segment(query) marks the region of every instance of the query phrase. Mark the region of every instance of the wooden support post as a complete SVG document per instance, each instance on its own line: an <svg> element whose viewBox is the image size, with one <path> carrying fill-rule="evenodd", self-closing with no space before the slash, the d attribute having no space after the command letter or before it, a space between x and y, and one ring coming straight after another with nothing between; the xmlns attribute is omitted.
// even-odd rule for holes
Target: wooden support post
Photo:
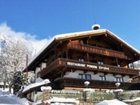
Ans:
<svg viewBox="0 0 140 105"><path fill-rule="evenodd" d="M66 56L67 60L69 58L68 51L70 50L66 49Z"/></svg>
<svg viewBox="0 0 140 105"><path fill-rule="evenodd" d="M117 66L119 65L118 60L118 58L116 58L116 62Z"/></svg>
<svg viewBox="0 0 140 105"><path fill-rule="evenodd" d="M90 54L86 53L87 57L88 58L86 58L89 63L89 55Z"/></svg>

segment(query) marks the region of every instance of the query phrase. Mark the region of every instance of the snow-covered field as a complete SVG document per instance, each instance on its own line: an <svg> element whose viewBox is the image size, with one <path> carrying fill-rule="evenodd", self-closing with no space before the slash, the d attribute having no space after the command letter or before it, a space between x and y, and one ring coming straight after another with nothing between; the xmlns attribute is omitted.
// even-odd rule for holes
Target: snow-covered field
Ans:
<svg viewBox="0 0 140 105"><path fill-rule="evenodd" d="M16 96L7 92L4 92L0 91L0 105L29 105L28 100L24 98L23 99L19 98Z"/></svg>

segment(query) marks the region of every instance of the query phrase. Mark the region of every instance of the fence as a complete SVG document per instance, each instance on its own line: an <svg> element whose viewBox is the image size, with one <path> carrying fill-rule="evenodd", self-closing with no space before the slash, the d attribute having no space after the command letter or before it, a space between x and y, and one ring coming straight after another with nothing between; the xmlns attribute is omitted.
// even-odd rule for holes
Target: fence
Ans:
<svg viewBox="0 0 140 105"><path fill-rule="evenodd" d="M110 100L115 98L115 94L112 92L99 91L91 92L87 92L72 90L52 90L51 92L42 94L38 96L38 100L44 99L48 99L52 97L56 97L69 98L74 98L80 101L80 103L84 104L86 103L91 104L99 102L103 100ZM126 91L119 94L119 99L123 100L125 99L129 99L137 97L140 97L140 91Z"/></svg>
<svg viewBox="0 0 140 105"><path fill-rule="evenodd" d="M81 102L85 102L83 101L90 102L97 102L101 101L105 99L113 99L114 98L114 94L110 92L106 93L107 92L85 92L87 93L80 91L74 91L76 90L72 91L74 90L70 91L71 90L68 91L64 90L60 91L56 90L58 91L55 90L53 90L49 93L44 93L44 95L42 95L38 96L38 100L39 100L43 99L44 96L44 99L49 99L47 98L54 97L58 97L69 98L73 98L77 99Z"/></svg>

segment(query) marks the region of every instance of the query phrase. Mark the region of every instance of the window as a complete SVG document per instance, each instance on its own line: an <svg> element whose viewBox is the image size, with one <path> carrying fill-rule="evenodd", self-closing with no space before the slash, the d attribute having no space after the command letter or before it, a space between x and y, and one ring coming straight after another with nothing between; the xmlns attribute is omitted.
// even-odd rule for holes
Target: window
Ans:
<svg viewBox="0 0 140 105"><path fill-rule="evenodd" d="M100 75L100 79L103 81L106 80L106 76L104 75Z"/></svg>
<svg viewBox="0 0 140 105"><path fill-rule="evenodd" d="M98 61L97 63L101 65L105 64L104 63L103 61Z"/></svg>
<svg viewBox="0 0 140 105"><path fill-rule="evenodd" d="M80 78L81 79L85 79L84 74L79 74Z"/></svg>
<svg viewBox="0 0 140 105"><path fill-rule="evenodd" d="M85 74L85 79L87 80L91 80L91 75L89 74Z"/></svg>
<svg viewBox="0 0 140 105"><path fill-rule="evenodd" d="M91 74L79 74L80 78L80 79L91 80Z"/></svg>
<svg viewBox="0 0 140 105"><path fill-rule="evenodd" d="M79 59L80 62L84 62L84 59Z"/></svg>
<svg viewBox="0 0 140 105"><path fill-rule="evenodd" d="M123 77L116 77L116 82L123 82Z"/></svg>

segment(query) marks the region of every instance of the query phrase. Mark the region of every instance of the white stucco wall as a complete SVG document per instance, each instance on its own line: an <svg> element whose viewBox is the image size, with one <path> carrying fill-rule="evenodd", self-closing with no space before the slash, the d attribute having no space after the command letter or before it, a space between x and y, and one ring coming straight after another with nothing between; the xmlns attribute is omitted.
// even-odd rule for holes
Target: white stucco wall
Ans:
<svg viewBox="0 0 140 105"><path fill-rule="evenodd" d="M122 75L115 75L115 77L122 77Z"/></svg>
<svg viewBox="0 0 140 105"><path fill-rule="evenodd" d="M124 82L130 82L130 77L127 75L123 77Z"/></svg>
<svg viewBox="0 0 140 105"><path fill-rule="evenodd" d="M106 76L106 80L109 81L116 81L116 78L112 75L114 74L107 74Z"/></svg>
<svg viewBox="0 0 140 105"><path fill-rule="evenodd" d="M68 72L63 76L65 77L78 78L79 77L79 73L75 72Z"/></svg>
<svg viewBox="0 0 140 105"><path fill-rule="evenodd" d="M38 72L42 71L41 70L40 66L39 68L38 66L35 71L35 78L39 77L37 76Z"/></svg>
<svg viewBox="0 0 140 105"><path fill-rule="evenodd" d="M79 73L84 73L84 72L80 70L77 70L74 72Z"/></svg>
<svg viewBox="0 0 140 105"><path fill-rule="evenodd" d="M45 63L41 63L41 69L42 69L46 68L47 64Z"/></svg>
<svg viewBox="0 0 140 105"><path fill-rule="evenodd" d="M101 80L100 75L104 75L104 73L96 73L98 74L93 74L92 77L93 80Z"/></svg>
<svg viewBox="0 0 140 105"><path fill-rule="evenodd" d="M39 67L37 67L35 71L35 75L36 74L40 71L41 71L41 68Z"/></svg>
<svg viewBox="0 0 140 105"><path fill-rule="evenodd" d="M78 70L77 71L71 72L66 72L64 76L65 77L76 78L80 78L80 75L78 74L82 74L85 72ZM104 75L104 74L105 73L96 73L96 74L93 72L87 72L84 74L90 74L91 75L91 79L94 80L101 80L101 79L100 75ZM106 81L116 81L116 77L122 77L122 75L116 75L110 74L106 74L105 77L106 75ZM130 78L127 74L126 76L123 77L124 82L129 82Z"/></svg>
<svg viewBox="0 0 140 105"><path fill-rule="evenodd" d="M92 79L95 80L100 80L99 74L94 74L93 76L92 74Z"/></svg>

